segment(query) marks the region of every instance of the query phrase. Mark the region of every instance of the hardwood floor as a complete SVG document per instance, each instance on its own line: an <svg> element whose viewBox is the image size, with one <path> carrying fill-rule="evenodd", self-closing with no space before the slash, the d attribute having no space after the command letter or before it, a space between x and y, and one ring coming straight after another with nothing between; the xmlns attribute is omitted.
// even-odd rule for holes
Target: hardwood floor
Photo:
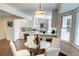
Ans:
<svg viewBox="0 0 79 59"><path fill-rule="evenodd" d="M0 56L12 56L13 55L9 45L9 43L6 39L2 39L1 41L0 39Z"/></svg>
<svg viewBox="0 0 79 59"><path fill-rule="evenodd" d="M5 39L1 40L0 41L0 56L13 56L11 49L9 45L9 41L8 41ZM25 40L18 40L16 44L16 41L15 43L17 50L25 49L25 46L22 44L25 42ZM60 52L59 55L60 56L66 56L66 55ZM22 43L22 42L23 42L23 43Z"/></svg>

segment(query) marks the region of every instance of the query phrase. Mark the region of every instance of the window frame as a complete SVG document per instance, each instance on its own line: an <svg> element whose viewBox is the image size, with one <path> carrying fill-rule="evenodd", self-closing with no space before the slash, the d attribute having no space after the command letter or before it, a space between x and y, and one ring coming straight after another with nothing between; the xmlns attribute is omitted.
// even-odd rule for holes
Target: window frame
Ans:
<svg viewBox="0 0 79 59"><path fill-rule="evenodd" d="M71 26L71 30L72 28L72 24L73 16L73 10L71 11L60 14L61 24L61 29L62 29L62 24L63 18L62 20L63 16L65 16L72 15ZM70 43L71 39L70 41L71 37L71 32L72 30L70 32L70 37L69 41L67 41L62 39L60 40L65 42L67 43ZM60 34L60 39L61 37L61 36ZM61 32L59 33L61 34ZM61 30L60 30L60 31L61 31Z"/></svg>
<svg viewBox="0 0 79 59"><path fill-rule="evenodd" d="M73 45L77 48L79 49L79 45L77 45L75 41L76 41L76 36L77 30L76 32L77 28L77 14L79 11L79 7L74 10L75 18L76 19L75 22L76 20L75 25L75 29L76 27L75 32L74 43Z"/></svg>

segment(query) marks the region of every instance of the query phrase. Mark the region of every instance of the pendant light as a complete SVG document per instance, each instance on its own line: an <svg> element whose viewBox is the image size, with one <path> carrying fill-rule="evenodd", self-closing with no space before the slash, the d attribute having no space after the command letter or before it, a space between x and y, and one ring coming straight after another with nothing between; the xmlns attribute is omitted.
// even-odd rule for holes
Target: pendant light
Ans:
<svg viewBox="0 0 79 59"><path fill-rule="evenodd" d="M42 9L41 4L40 2L39 7L39 11L38 9L35 13L35 17L38 18L44 18L46 14L46 12Z"/></svg>

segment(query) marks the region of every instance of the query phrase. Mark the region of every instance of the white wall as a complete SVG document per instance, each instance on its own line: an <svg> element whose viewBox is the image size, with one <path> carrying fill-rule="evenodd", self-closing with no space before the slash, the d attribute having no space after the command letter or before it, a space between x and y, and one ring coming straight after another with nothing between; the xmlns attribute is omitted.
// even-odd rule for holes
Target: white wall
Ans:
<svg viewBox="0 0 79 59"><path fill-rule="evenodd" d="M7 16L5 17L6 21L6 30L7 40L13 40L14 38L14 34L13 27L9 27L8 24L8 22L12 21L12 23L14 19L10 16Z"/></svg>
<svg viewBox="0 0 79 59"><path fill-rule="evenodd" d="M58 15L58 11L60 10L56 9L52 11L52 27L57 29L57 37L60 38L60 29L61 23L60 25L61 21L59 19Z"/></svg>
<svg viewBox="0 0 79 59"><path fill-rule="evenodd" d="M12 27L8 27L7 23L9 22L7 21L12 21L12 20L11 16L0 16L0 38L4 38L2 39L6 38L8 40L13 40L13 27L11 28Z"/></svg>
<svg viewBox="0 0 79 59"><path fill-rule="evenodd" d="M17 17L8 15L6 16L2 15L4 16L0 16L0 39L1 39L14 40L14 28L13 27L9 27L8 24L8 22L13 21L14 21L15 17L17 20Z"/></svg>
<svg viewBox="0 0 79 59"><path fill-rule="evenodd" d="M18 39L20 39L21 27L21 19L15 19L14 22L14 41Z"/></svg>
<svg viewBox="0 0 79 59"><path fill-rule="evenodd" d="M0 40L3 39L7 38L6 37L6 24L4 23L6 23L4 19L1 17L0 18Z"/></svg>
<svg viewBox="0 0 79 59"><path fill-rule="evenodd" d="M33 19L31 20L23 19L19 20L21 21L21 27L33 27Z"/></svg>
<svg viewBox="0 0 79 59"><path fill-rule="evenodd" d="M14 40L21 39L25 38L24 37L24 32L21 31L21 27L33 27L33 22L29 20L25 19L15 19L14 22ZM26 33L28 33L27 31Z"/></svg>
<svg viewBox="0 0 79 59"><path fill-rule="evenodd" d="M6 32L7 40L14 40L14 20L20 19L18 17L12 16L6 16L5 18L6 22ZM9 27L7 24L8 22L12 21L13 23L13 27ZM16 26L15 24L16 27L15 27L17 30L18 26L21 26L17 24L20 22L17 22ZM18 31L19 31L19 30L18 29Z"/></svg>

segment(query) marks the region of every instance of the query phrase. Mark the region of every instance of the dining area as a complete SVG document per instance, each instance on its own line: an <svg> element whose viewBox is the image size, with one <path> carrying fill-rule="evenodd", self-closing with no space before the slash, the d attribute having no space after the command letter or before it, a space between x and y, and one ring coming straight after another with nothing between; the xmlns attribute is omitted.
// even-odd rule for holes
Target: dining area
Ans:
<svg viewBox="0 0 79 59"><path fill-rule="evenodd" d="M51 39L47 39L45 40L41 39L39 34L35 34L37 35L33 35L27 36L27 39L19 39L15 41L10 41L10 46L12 50L14 56L58 56L58 55L60 51L60 39L59 39L55 37L54 37Z"/></svg>

